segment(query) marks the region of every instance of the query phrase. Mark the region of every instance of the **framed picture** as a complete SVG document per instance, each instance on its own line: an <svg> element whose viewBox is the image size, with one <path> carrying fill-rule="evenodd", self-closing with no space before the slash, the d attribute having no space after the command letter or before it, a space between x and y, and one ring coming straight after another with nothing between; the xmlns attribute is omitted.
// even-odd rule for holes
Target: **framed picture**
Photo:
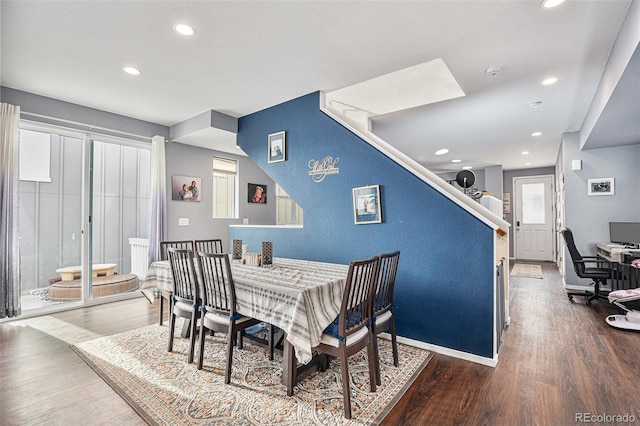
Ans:
<svg viewBox="0 0 640 426"><path fill-rule="evenodd" d="M173 175L172 178L172 200L180 201L201 202L201 197L200 189L201 187L201 178L197 177Z"/></svg>
<svg viewBox="0 0 640 426"><path fill-rule="evenodd" d="M379 185L373 185L357 188L353 188L353 200L354 218L355 224L361 224L382 223L382 217Z"/></svg>
<svg viewBox="0 0 640 426"><path fill-rule="evenodd" d="M268 135L268 162L272 163L285 161L286 155L285 131L274 133Z"/></svg>
<svg viewBox="0 0 640 426"><path fill-rule="evenodd" d="M248 183L248 202L250 203L267 204L267 186L263 184L258 184Z"/></svg>
<svg viewBox="0 0 640 426"><path fill-rule="evenodd" d="M597 178L595 179L588 179L588 195L591 196L610 195L614 195L614 178Z"/></svg>

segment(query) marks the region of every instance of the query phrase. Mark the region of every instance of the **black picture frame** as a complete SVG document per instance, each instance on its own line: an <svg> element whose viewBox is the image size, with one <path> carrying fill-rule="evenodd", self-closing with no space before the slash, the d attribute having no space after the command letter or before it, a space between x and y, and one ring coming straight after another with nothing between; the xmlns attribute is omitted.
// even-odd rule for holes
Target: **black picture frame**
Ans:
<svg viewBox="0 0 640 426"><path fill-rule="evenodd" d="M282 131L274 133L268 135L268 162L271 163L281 162L286 160L286 138L285 131Z"/></svg>
<svg viewBox="0 0 640 426"><path fill-rule="evenodd" d="M267 185L263 184L248 183L248 187L247 196L248 203L257 204L267 204Z"/></svg>

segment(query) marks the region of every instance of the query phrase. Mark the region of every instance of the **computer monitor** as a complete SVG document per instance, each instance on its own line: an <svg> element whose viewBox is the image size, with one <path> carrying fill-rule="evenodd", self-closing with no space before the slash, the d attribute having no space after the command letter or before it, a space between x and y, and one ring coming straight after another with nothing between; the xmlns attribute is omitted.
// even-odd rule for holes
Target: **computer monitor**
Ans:
<svg viewBox="0 0 640 426"><path fill-rule="evenodd" d="M640 222L609 222L610 234L610 241L613 243L623 244L627 245L640 243Z"/></svg>

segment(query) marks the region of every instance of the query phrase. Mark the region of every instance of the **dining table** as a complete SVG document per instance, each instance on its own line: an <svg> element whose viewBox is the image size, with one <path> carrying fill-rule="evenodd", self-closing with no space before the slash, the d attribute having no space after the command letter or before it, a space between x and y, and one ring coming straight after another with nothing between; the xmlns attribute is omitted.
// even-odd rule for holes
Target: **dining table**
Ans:
<svg viewBox="0 0 640 426"><path fill-rule="evenodd" d="M277 327L284 332L282 382L286 385L288 396L292 395L297 378L297 364L308 364L313 358L312 348L318 345L324 329L335 320L340 311L349 265L306 260L274 257L272 264L259 266L246 264L239 260L231 260L231 270L236 292L237 311L243 315L258 319ZM169 261L156 261L151 264L141 290L151 302L151 296L156 291L172 293L173 279Z"/></svg>

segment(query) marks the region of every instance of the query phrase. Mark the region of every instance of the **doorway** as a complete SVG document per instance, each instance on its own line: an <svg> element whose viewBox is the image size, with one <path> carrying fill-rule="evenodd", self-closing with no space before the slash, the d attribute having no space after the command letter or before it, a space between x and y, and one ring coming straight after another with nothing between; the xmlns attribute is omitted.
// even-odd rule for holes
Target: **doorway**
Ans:
<svg viewBox="0 0 640 426"><path fill-rule="evenodd" d="M554 184L552 175L542 175L544 176L516 177L513 180L514 196L515 200L514 207L515 236L514 240L516 259L529 260L550 261L554 260L555 235L554 228Z"/></svg>

